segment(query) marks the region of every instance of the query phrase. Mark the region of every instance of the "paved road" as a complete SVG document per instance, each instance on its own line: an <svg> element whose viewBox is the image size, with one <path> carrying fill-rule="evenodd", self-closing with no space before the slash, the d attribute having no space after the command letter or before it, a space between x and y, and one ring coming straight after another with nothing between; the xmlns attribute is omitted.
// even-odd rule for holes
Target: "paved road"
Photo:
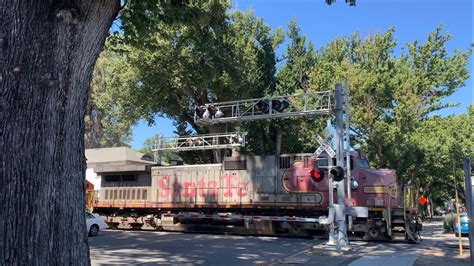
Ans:
<svg viewBox="0 0 474 266"><path fill-rule="evenodd" d="M315 240L287 238L241 236L162 232L118 231L104 231L99 236L89 238L92 262L94 264L115 264L119 263L132 264L150 263L183 264L230 265L251 265L263 261L285 257L300 251L310 249L314 244Z"/></svg>
<svg viewBox="0 0 474 266"><path fill-rule="evenodd" d="M179 233L164 232L120 231L104 231L97 237L90 237L91 257L93 265L108 264L182 264L230 265L279 264L342 265L382 265L386 266L395 265L469 265L468 250L465 250L465 256L457 256L457 241L452 234L443 234L441 222L425 222L422 244L408 244L403 242L389 243L352 241L353 250L340 253L336 251L334 247L327 247L326 240L244 236ZM464 244L468 246L468 238L463 238Z"/></svg>

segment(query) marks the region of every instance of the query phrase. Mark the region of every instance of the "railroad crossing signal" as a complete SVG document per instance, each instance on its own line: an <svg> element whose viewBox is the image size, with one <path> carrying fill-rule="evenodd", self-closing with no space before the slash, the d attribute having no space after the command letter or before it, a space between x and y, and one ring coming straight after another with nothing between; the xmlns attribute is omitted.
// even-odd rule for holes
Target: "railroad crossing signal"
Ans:
<svg viewBox="0 0 474 266"><path fill-rule="evenodd" d="M326 137L326 139L323 139L321 136L317 135L315 137L316 140L320 145L316 151L314 152L314 156L317 157L324 151L326 151L332 159L336 154L332 147L330 145L332 141L333 135L331 134Z"/></svg>
<svg viewBox="0 0 474 266"><path fill-rule="evenodd" d="M334 181L339 182L343 180L344 178L344 168L340 166L335 166L331 168L329 172L330 172L331 175L333 175Z"/></svg>

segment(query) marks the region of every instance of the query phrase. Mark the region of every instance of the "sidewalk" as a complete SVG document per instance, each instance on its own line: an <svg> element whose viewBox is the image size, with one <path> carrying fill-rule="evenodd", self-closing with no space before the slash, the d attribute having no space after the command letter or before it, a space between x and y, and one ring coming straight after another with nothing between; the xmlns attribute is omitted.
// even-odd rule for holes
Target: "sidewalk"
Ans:
<svg viewBox="0 0 474 266"><path fill-rule="evenodd" d="M285 258L270 262L270 264L294 264L317 265L335 265L364 266L378 265L389 266L415 266L436 265L440 266L449 265L470 265L469 249L465 249L463 256L458 256L457 239L453 234L444 234L441 221L427 221L424 226L424 230L422 234L423 241L418 244L412 244L404 241L386 242L375 242L355 241L351 242L351 250L339 252L334 246L328 246L325 244L316 245L311 249L306 250ZM467 238L463 238L463 246L468 247L469 243Z"/></svg>

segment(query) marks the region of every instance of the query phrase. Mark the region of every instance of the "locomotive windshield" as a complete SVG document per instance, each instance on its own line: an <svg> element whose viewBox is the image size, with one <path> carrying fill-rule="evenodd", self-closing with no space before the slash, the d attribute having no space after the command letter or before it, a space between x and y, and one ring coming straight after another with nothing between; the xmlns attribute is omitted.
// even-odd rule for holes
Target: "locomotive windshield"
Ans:
<svg viewBox="0 0 474 266"><path fill-rule="evenodd" d="M368 160L364 159L361 159L357 160L357 168L364 169L370 169L370 166Z"/></svg>
<svg viewBox="0 0 474 266"><path fill-rule="evenodd" d="M317 161L317 166L320 167L324 168L328 166L328 162L327 159L320 157ZM350 163L350 168L353 169L353 156L351 156ZM336 159L337 158L332 158L333 160L332 165L336 165L337 164ZM344 156L344 165L346 164L347 160L346 156L345 158ZM367 168L369 168L368 166Z"/></svg>

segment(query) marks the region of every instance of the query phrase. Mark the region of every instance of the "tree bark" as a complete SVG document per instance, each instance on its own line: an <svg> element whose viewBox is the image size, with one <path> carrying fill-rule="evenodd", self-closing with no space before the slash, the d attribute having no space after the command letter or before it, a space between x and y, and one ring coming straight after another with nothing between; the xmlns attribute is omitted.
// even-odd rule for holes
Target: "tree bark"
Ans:
<svg viewBox="0 0 474 266"><path fill-rule="evenodd" d="M86 164L84 154L84 115L93 68L110 26L120 8L120 1L102 0L41 1L37 0L0 0L0 265L90 265L87 234L85 229L84 182Z"/></svg>

